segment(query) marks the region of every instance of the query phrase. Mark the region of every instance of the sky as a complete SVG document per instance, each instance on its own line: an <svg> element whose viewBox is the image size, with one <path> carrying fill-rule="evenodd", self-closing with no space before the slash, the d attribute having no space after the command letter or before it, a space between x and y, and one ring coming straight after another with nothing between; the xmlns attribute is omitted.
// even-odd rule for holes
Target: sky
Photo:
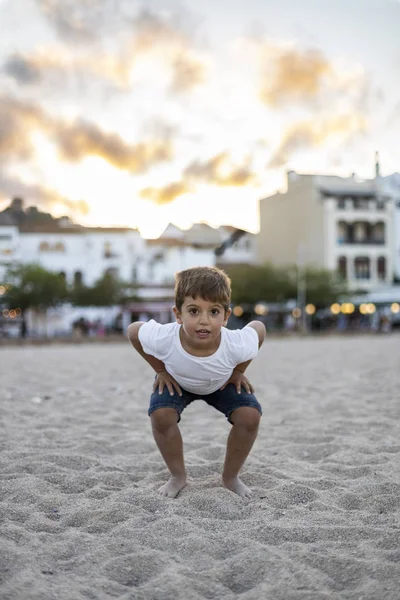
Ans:
<svg viewBox="0 0 400 600"><path fill-rule="evenodd" d="M208 0L79 0L0 0L0 210L15 196L57 216L68 215L77 222L92 226L125 226L138 228L143 237L158 237L170 222L184 229L201 220L213 226L230 225L256 233L259 229L258 213L259 199L285 189L287 171L373 178L376 150L379 154L382 175L400 170L400 2L396 0Z"/></svg>

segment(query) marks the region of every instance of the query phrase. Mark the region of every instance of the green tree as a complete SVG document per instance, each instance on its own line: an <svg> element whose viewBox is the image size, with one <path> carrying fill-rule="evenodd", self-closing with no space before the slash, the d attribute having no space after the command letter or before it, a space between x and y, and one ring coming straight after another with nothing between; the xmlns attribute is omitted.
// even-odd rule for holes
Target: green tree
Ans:
<svg viewBox="0 0 400 600"><path fill-rule="evenodd" d="M120 303L123 287L122 283L113 275L110 273L105 273L102 277L97 280L92 287L76 284L70 292L70 301L76 306L111 306Z"/></svg>
<svg viewBox="0 0 400 600"><path fill-rule="evenodd" d="M236 265L228 267L226 270L232 281L232 301L240 304L253 303L260 301L271 302L278 302L296 297L296 284L289 268L279 268L269 264L263 265Z"/></svg>
<svg viewBox="0 0 400 600"><path fill-rule="evenodd" d="M328 306L337 300L341 296L345 296L348 292L346 283L334 272L326 269L307 267L304 272L306 289L305 290L306 302L311 303L318 307L324 307Z"/></svg>
<svg viewBox="0 0 400 600"><path fill-rule="evenodd" d="M67 299L68 295L65 278L57 273L47 270L36 264L29 264L25 265L15 265L9 268L6 274L5 288L6 292L2 298L2 303L9 309L20 308L22 317L21 330L21 336L25 337L27 331L25 314L28 309L45 314L48 308L57 306Z"/></svg>
<svg viewBox="0 0 400 600"><path fill-rule="evenodd" d="M260 301L275 303L297 298L298 288L298 269L296 265L291 265L280 267L269 264L262 265L233 265L225 269L232 280L232 302L240 304L253 304ZM306 302L314 304L318 307L328 306L340 296L346 293L346 284L339 279L335 273L325 269L307 267L301 274L305 279Z"/></svg>
<svg viewBox="0 0 400 600"><path fill-rule="evenodd" d="M68 295L65 279L57 273L45 269L39 265L33 264L11 266L6 275L7 291L3 298L4 302L8 308L20 308L22 312L30 309L34 309L40 312L58 305L67 299Z"/></svg>

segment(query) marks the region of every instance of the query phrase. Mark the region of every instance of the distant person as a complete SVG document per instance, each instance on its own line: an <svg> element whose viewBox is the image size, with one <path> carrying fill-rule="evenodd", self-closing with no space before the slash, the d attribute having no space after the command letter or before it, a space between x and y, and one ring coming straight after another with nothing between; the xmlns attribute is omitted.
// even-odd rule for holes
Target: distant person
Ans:
<svg viewBox="0 0 400 600"><path fill-rule="evenodd" d="M159 489L162 495L174 498L186 484L186 475L181 434L178 426L183 410L196 399L202 399L225 415L232 427L228 437L227 447L221 483L231 491L245 497L251 494L249 488L240 480L238 475L256 439L262 411L251 384L244 373L247 367L256 356L264 340L266 332L264 324L259 321L252 321L242 329L230 330L225 327L232 311L229 307L231 293L230 280L223 271L212 267L195 267L177 273L175 277L175 305L173 309L177 322L162 325L152 320L146 323L138 321L128 327L128 337L134 347L156 372L148 413L151 419L154 438L171 475L170 480Z"/></svg>
<svg viewBox="0 0 400 600"><path fill-rule="evenodd" d="M24 339L27 337L27 325L25 317L23 316L21 321L20 332L20 336L23 340Z"/></svg>

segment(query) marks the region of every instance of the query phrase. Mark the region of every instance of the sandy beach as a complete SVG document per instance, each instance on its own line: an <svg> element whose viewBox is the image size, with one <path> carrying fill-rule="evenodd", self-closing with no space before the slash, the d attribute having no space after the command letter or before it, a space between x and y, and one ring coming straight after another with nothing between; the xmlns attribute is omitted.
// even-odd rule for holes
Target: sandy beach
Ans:
<svg viewBox="0 0 400 600"><path fill-rule="evenodd" d="M224 417L199 400L183 413L181 425L190 483L174 501L157 495L157 488L167 480L167 472L152 437L147 408L153 376L151 370L127 343L1 348L0 529L0 596L2 600L105 600L110 598L148 600L192 600L240 598L244 600L343 600L398 600L400 596L400 335L348 337L267 340L248 372L264 411L259 436L241 477L253 491L252 499L243 499L218 485L229 427Z"/></svg>

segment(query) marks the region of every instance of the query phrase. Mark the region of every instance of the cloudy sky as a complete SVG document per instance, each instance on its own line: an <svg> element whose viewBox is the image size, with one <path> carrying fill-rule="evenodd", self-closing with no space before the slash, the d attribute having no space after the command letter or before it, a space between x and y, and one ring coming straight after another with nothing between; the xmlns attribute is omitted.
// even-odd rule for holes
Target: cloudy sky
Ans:
<svg viewBox="0 0 400 600"><path fill-rule="evenodd" d="M383 175L400 170L400 2L393 0L207 0L0 0L0 209L15 195L58 216L66 214L87 225L120 225L138 227L145 237L157 237L170 221L184 228L201 219L213 226L227 224L258 231L258 199L284 187L286 170L373 177L375 150L379 150Z"/></svg>

